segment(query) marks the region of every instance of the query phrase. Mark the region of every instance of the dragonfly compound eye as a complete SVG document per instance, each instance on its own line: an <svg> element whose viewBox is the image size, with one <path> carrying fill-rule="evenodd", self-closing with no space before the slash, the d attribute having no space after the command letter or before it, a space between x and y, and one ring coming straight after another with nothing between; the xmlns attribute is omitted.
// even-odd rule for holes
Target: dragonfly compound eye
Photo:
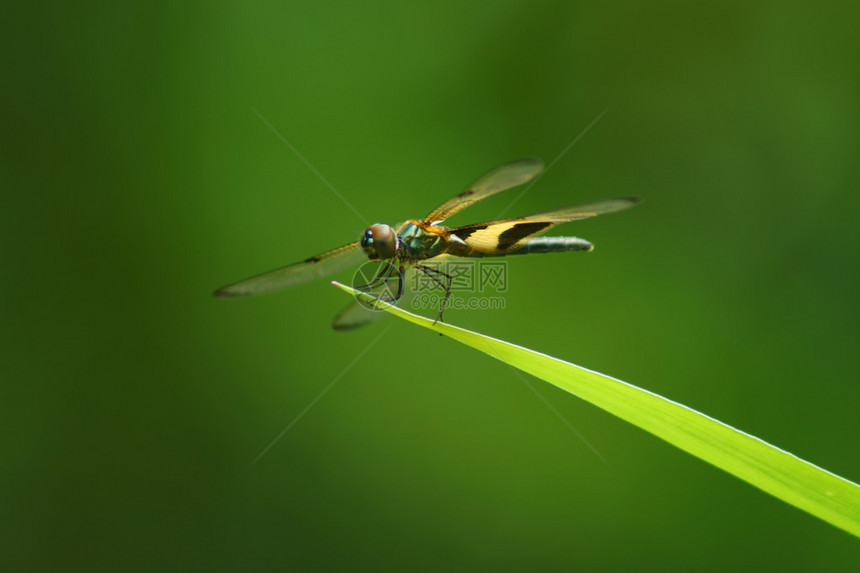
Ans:
<svg viewBox="0 0 860 573"><path fill-rule="evenodd" d="M373 243L373 230L369 227L363 234L360 242L361 246L364 250L372 249Z"/></svg>
<svg viewBox="0 0 860 573"><path fill-rule="evenodd" d="M370 259L389 259L394 257L396 253L396 235L393 230L389 225L376 223L367 229L361 239L361 246Z"/></svg>

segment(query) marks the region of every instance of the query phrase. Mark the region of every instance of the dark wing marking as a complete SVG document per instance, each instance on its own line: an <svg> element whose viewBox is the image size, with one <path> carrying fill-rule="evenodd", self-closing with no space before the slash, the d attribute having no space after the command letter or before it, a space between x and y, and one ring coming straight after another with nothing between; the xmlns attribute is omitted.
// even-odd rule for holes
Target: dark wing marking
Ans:
<svg viewBox="0 0 860 573"><path fill-rule="evenodd" d="M456 235L459 238L464 241L469 238L473 234L488 228L491 225L488 223L484 223L480 224L475 224L467 226L462 227L451 231L451 233Z"/></svg>
<svg viewBox="0 0 860 573"><path fill-rule="evenodd" d="M314 279L321 278L357 264L367 258L357 242L307 259L303 261L244 280L221 288L212 293L217 297L233 297L266 293L292 286Z"/></svg>
<svg viewBox="0 0 860 573"><path fill-rule="evenodd" d="M638 197L613 199L507 220L479 223L450 230L450 234L458 238L471 250L480 254L504 254L521 248L531 239L542 234L558 224L574 221L623 210L631 207L638 202Z"/></svg>
<svg viewBox="0 0 860 573"><path fill-rule="evenodd" d="M535 236L554 225L548 222L522 222L515 225L499 234L497 249L500 251L507 251L516 245L522 240L534 235Z"/></svg>
<svg viewBox="0 0 860 573"><path fill-rule="evenodd" d="M434 210L424 219L424 223L433 224L438 223L477 202L502 191L525 184L539 174L543 169L543 163L538 159L531 158L512 162L496 168L478 178L461 193L450 199Z"/></svg>

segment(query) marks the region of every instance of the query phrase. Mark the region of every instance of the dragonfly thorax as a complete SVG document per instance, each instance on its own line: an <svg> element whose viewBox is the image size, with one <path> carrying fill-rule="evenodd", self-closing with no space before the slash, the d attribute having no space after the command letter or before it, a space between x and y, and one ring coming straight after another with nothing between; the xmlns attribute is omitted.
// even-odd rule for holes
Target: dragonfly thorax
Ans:
<svg viewBox="0 0 860 573"><path fill-rule="evenodd" d="M409 259L420 260L434 257L442 253L446 246L446 242L440 235L429 232L416 222L409 221L401 229L399 235L401 245L400 250L403 257Z"/></svg>

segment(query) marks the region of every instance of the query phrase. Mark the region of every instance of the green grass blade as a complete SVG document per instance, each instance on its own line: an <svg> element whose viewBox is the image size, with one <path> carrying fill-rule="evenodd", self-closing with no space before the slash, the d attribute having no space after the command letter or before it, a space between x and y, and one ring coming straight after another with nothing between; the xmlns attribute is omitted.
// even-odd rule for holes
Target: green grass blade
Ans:
<svg viewBox="0 0 860 573"><path fill-rule="evenodd" d="M860 486L831 473L763 441L685 406L627 383L526 348L447 324L439 323L376 300L347 286L334 282L336 286L351 294L364 298L398 317L445 335L565 390L651 433L675 446L720 468L786 502L860 538Z"/></svg>

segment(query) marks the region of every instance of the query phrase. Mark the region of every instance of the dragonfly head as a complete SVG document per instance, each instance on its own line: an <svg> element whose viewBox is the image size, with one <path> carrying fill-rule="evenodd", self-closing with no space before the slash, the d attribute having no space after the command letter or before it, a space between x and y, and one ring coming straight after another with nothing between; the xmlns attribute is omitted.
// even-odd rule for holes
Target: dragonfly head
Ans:
<svg viewBox="0 0 860 573"><path fill-rule="evenodd" d="M361 238L360 245L370 260L392 259L396 254L397 248L397 236L392 227L386 224L377 223L367 228Z"/></svg>

